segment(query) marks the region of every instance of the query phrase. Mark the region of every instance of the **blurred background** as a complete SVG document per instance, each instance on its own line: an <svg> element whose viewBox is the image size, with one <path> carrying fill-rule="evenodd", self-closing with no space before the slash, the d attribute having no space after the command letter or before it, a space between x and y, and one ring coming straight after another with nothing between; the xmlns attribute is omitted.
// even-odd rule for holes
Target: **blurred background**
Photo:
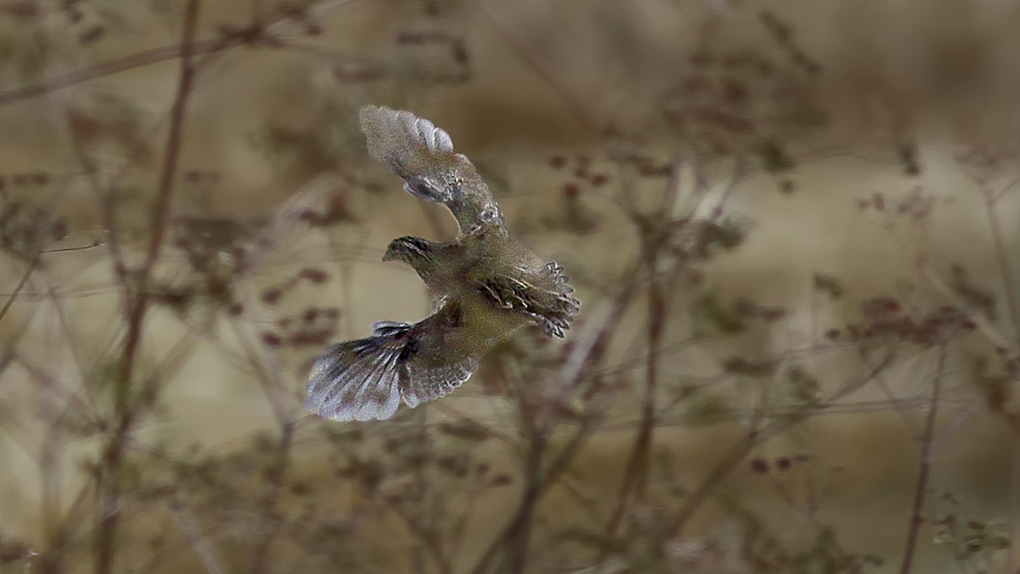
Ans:
<svg viewBox="0 0 1020 574"><path fill-rule="evenodd" d="M1014 394L1020 371L1020 200L1018 194L1020 6L1010 2L795 0L357 0L278 2L267 0L1 0L0 22L0 572L514 572L1018 572L1016 528L1020 504L1019 406ZM417 321L433 309L423 285L409 267L380 261L388 241L403 234L448 240L457 229L448 212L403 193L400 181L368 158L356 114L367 103L409 110L445 129L488 181L515 234L542 257L563 264L584 305L564 342L525 327L491 353L470 381L448 398L372 423L338 423L311 418L300 408L310 362L332 341L368 336L373 320Z"/></svg>

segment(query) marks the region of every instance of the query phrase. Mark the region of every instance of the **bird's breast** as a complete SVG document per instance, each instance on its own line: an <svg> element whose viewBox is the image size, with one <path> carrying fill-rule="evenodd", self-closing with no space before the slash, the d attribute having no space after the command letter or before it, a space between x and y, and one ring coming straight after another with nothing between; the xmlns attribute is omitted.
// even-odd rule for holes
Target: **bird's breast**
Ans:
<svg viewBox="0 0 1020 574"><path fill-rule="evenodd" d="M509 310L497 306L477 292L463 294L461 298L463 309L463 331L471 340L467 342L480 350L485 351L506 338L516 329L527 322L522 316Z"/></svg>

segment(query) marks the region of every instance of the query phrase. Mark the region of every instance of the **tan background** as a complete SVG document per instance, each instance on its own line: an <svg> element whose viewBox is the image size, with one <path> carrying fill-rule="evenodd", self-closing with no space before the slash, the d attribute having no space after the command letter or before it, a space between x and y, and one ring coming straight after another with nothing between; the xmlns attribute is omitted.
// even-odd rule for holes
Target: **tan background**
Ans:
<svg viewBox="0 0 1020 574"><path fill-rule="evenodd" d="M693 489L728 447L741 441L759 390L778 383L726 373L719 365L731 355L803 363L827 386L838 386L862 369L854 348L794 354L859 315L858 302L878 296L896 296L915 317L961 299L942 290L960 263L972 283L994 296L996 312L976 331L953 342L946 362L926 517L952 512L1006 532L1017 513L1016 439L1009 426L1011 380L1002 385L1005 398L990 406L974 366L978 356L996 363L996 344L1015 354L1018 335L1006 309L1020 297L1003 278L1002 265L1020 274L1020 202L1014 189L1020 9L1007 3L932 2L591 0L426 2L362 0L313 17L323 34L307 37L298 18L271 32L283 47L235 47L202 68L189 98L167 243L156 272L169 285L197 278L175 241L188 233L182 217L222 218L246 225L246 269L231 278L242 313L199 299L183 315L158 304L147 316L133 384L158 377L159 405L133 428L114 572L258 571L252 556L265 557L267 571L440 571L405 525L329 469L336 454L321 433L344 425L311 421L299 411L305 369L322 345L266 346L264 333L285 333L310 307L337 308L329 340L365 336L375 319L416 320L431 310L425 292L409 268L378 262L390 238L452 232L452 220L400 191L398 181L365 157L356 109L370 103L409 109L444 128L491 182L511 225L537 252L566 266L584 304L575 337L597 322L638 251L637 236L619 201L624 195L647 207L663 193L666 179L637 179L606 156L625 143L663 162L681 158L681 194L690 193L695 167L707 170L702 217L726 193L726 213L746 225L747 242L701 266L705 282L674 294L663 345L684 341L699 327L693 302L709 291L728 306L741 297L787 310L782 321L756 324L740 335L710 337L660 357L662 385L713 380L705 403L671 410L656 430L655 449L671 453L679 476L651 482ZM48 248L98 247L45 254L0 325L10 363L0 373L0 539L12 551L3 571L91 570L98 509L93 481L83 469L100 458L110 430L69 424L79 409L95 420L115 420L110 384L124 345L123 286L112 271L103 205L115 205L120 241L133 262L144 252L178 76L178 61L170 59L1 105L0 158L5 210L14 202L66 219L70 234ZM760 524L788 553L805 552L829 526L843 552L884 558L875 571L899 571L916 483L919 443L938 350L908 347L884 375L846 398L848 414L822 413L758 447L720 483L695 519L667 545L676 554L655 567L673 571L778 571L753 561L752 525ZM184 6L176 0L79 2L80 21L55 2L7 1L0 12L0 92L60 80L77 70L179 42ZM784 142L797 162L790 171L769 174L755 154L746 155L747 171L727 193L732 162L698 159L666 111L677 88L700 74L691 57L699 53L753 53L776 62L776 76L748 80L746 112L758 134ZM577 499L588 499L608 519L633 445L644 367L631 367L605 423L568 471L574 494L556 487L539 503L540 533L593 522ZM507 474L511 484L485 493L449 570L468 571L518 506L524 465L521 446L489 439L470 455ZM519 436L513 401L484 394L485 368L473 381L421 417L361 426L367 436L408 438L459 413L509 438ZM980 549L971 556L954 558L928 520L921 528L915 571L1018 567L1009 550ZM579 154L610 180L602 187L582 186L581 201L596 224L587 234L551 224L565 209L562 191ZM552 534L536 534L526 571L591 571L590 550L556 545ZM206 1L201 5L200 40L275 10L269 2ZM957 154L978 144L1004 158L986 185L1005 190L991 220L980 188ZM614 335L611 362L644 357L645 298L639 297ZM273 409L299 425L280 491L258 474L280 431ZM636 509L625 551L609 553L604 571L645 571L640 513L661 506L657 493ZM821 66L816 76L797 68L761 22L766 10L791 26L796 47ZM332 200L355 218L320 232L299 221L303 209L325 210ZM448 45L402 46L403 35L438 32L463 41L470 65L459 65ZM917 187L934 200L931 215L919 222L889 212ZM28 264L8 252L0 255L0 291L13 293ZM271 305L263 295L309 267L327 271L328 283L300 282ZM215 480L188 482L166 460L209 461ZM815 272L840 277L847 295L831 302L811 286ZM800 455L810 458L785 472L755 473L752 460ZM918 178L906 176L896 146L916 140L922 171ZM789 120L807 101L829 120L819 126ZM455 501L437 502L455 508L463 487L439 478L429 487ZM691 422L690 415L714 406L732 414L707 423ZM877 193L890 207L883 214L857 206ZM146 488L180 485L178 494L145 499ZM255 551L268 531L275 542L264 555ZM897 411L886 392L914 402ZM1002 251L996 253L991 225L1000 226ZM945 491L960 499L957 508L938 499ZM563 170L550 165L556 155L572 160Z"/></svg>

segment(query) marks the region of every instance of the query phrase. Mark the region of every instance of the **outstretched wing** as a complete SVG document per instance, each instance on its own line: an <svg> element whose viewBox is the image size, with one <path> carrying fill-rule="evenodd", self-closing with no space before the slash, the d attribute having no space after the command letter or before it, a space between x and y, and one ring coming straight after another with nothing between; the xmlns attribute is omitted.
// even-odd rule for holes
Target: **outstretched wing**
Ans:
<svg viewBox="0 0 1020 574"><path fill-rule="evenodd" d="M542 266L537 272L528 273L523 271L519 274L499 274L475 278L479 291L487 298L500 307L522 313L538 324L546 335L562 337L579 310L580 303L572 294L574 290L568 283L568 277L563 274L563 268L554 261Z"/></svg>
<svg viewBox="0 0 1020 574"><path fill-rule="evenodd" d="M461 308L457 303L447 303L433 315L416 324L385 321L373 324L373 337L340 343L332 346L314 363L307 387L306 409L314 414L338 421L388 419L394 415L401 400L410 407L448 394L467 380L478 366L478 357L457 342L462 323Z"/></svg>
<svg viewBox="0 0 1020 574"><path fill-rule="evenodd" d="M446 132L425 119L406 111L399 111L384 107L366 106L361 109L360 116L362 130L365 134L370 155L404 180L404 189L416 197L445 204L457 220L463 235L484 225L504 224L503 217L487 186L467 157L454 151L452 141Z"/></svg>

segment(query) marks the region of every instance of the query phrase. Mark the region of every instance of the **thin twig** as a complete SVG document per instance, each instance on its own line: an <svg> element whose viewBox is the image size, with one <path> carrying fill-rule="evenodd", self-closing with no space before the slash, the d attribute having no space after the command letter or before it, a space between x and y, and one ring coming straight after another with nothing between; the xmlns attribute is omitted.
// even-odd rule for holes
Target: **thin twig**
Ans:
<svg viewBox="0 0 1020 574"><path fill-rule="evenodd" d="M803 417L789 416L780 419L776 419L763 427L749 429L743 438L732 446L709 473L689 495L668 526L665 530L665 536L675 536L680 532L694 514L708 499L724 478L740 464L754 448L782 432L788 430L801 422ZM860 388L890 364L894 354L890 353L888 357L877 365L869 368L860 379L841 386L838 390L822 400L821 405L838 400Z"/></svg>
<svg viewBox="0 0 1020 574"><path fill-rule="evenodd" d="M201 536L199 530L189 516L185 516L183 505L178 501L169 499L167 506L174 521L183 536L198 557L209 574L220 574L224 571L212 550Z"/></svg>
<svg viewBox="0 0 1020 574"><path fill-rule="evenodd" d="M1013 275L1011 263L1002 234L1001 224L996 211L996 200L989 194L992 192L985 190L985 197L986 209L996 254L997 261L1005 294L1005 301L1014 333L1014 348L1020 348L1020 306L1017 302L1017 285Z"/></svg>
<svg viewBox="0 0 1020 574"><path fill-rule="evenodd" d="M531 530L532 519L535 507L541 495L544 477L542 471L542 462L547 442L546 437L541 433L537 433L532 438L529 445L529 449L524 471L525 481L525 490L516 515L512 521L508 536L509 570L512 574L522 574L526 562Z"/></svg>
<svg viewBox="0 0 1020 574"><path fill-rule="evenodd" d="M562 401L578 386L585 375L598 370L598 366L618 323L622 320L624 313L632 301L640 284L637 273L629 272L622 276L628 278L622 291L614 298L606 317L591 324L579 334L577 344L567 358L566 364L562 367L559 388L555 399ZM520 521L531 518L531 509L525 507L536 505L540 498L568 467L570 463L593 434L593 423L585 419L568 444L562 449L554 462L547 467L542 480L536 480L532 472L526 471L528 482L518 508L518 512L510 522L490 544L469 572L473 574L481 574L488 571L490 563L494 560L500 548L509 542L520 540L522 525ZM556 424L556 417L548 416L542 425L531 431L531 436L549 436ZM536 451L532 445L531 454Z"/></svg>
<svg viewBox="0 0 1020 574"><path fill-rule="evenodd" d="M645 387L640 426L636 437L620 488L615 509L609 521L606 533L607 540L613 538L622 520L632 495L642 498L645 490L650 457L652 438L656 424L656 416L655 407L658 390L659 352L666 313L663 290L657 269L658 265L658 253L661 241L659 237L653 238L645 237L645 247L646 269L649 276L648 334L647 339L648 351L645 369ZM660 235L657 231L648 232Z"/></svg>
<svg viewBox="0 0 1020 574"><path fill-rule="evenodd" d="M133 376L134 364L141 341L144 320L148 307L148 282L161 251L168 221L170 202L173 193L181 145L186 104L193 78L192 58L199 11L199 0L189 0L186 9L182 43L179 47L181 62L177 93L173 106L171 123L157 197L151 216L152 235L144 264L134 281L128 280L123 286L126 306L129 310L127 334L117 383L116 406L119 422L103 457L104 471L100 481L101 503L99 524L96 536L96 555L95 570L97 574L108 574L113 571L114 549L118 526L124 444L138 415L138 410L131 409L129 403L129 383ZM146 387L157 384L154 378Z"/></svg>
<svg viewBox="0 0 1020 574"><path fill-rule="evenodd" d="M181 46L177 45L145 51L82 70L67 73L55 78L45 79L36 84L25 86L0 93L0 106L19 101L33 98L78 84L141 67L179 58L181 54ZM210 53L220 51L230 45L241 44L237 34L223 39L201 41L194 45L195 53Z"/></svg>
<svg viewBox="0 0 1020 574"><path fill-rule="evenodd" d="M536 482L532 489L526 490L518 507L518 512L511 521L492 542L473 567L468 571L472 574L481 574L488 571L489 565L495 558L500 548L509 541L513 541L520 529L519 518L523 514L522 509L525 503L532 505L536 504L545 492L558 481L582 448L593 435L594 423L583 423L567 444L560 451L555 461L548 466L543 476L543 480Z"/></svg>
<svg viewBox="0 0 1020 574"><path fill-rule="evenodd" d="M270 486L263 501L261 516L262 521L266 524L264 536L255 546L252 563L252 574L260 574L269 570L269 553L279 530L278 522L273 519L282 488L285 482L284 477L289 464L291 447L293 442L294 423L288 422L282 425L277 457L269 473Z"/></svg>
<svg viewBox="0 0 1020 574"><path fill-rule="evenodd" d="M1010 512L1014 513L1013 516L1020 510L1020 451L1014 437L1013 454L1011 458L1010 485L1008 497L1008 507ZM1017 525L1015 520L1008 521L1008 548L1006 554L1006 566L1004 572L1011 573L1017 572L1016 567L1016 559L1018 539Z"/></svg>
<svg viewBox="0 0 1020 574"><path fill-rule="evenodd" d="M938 410L938 404L947 352L947 343L940 345L938 361L933 381L930 405L924 431L921 437L921 448L919 468L904 556L899 574L908 574L911 569L920 528L923 518L923 509L928 487L928 478L930 470L932 447Z"/></svg>
<svg viewBox="0 0 1020 574"><path fill-rule="evenodd" d="M40 258L37 254L31 261L22 276L18 284L0 309L0 320L1 322L13 304L28 281L31 275L40 262Z"/></svg>

